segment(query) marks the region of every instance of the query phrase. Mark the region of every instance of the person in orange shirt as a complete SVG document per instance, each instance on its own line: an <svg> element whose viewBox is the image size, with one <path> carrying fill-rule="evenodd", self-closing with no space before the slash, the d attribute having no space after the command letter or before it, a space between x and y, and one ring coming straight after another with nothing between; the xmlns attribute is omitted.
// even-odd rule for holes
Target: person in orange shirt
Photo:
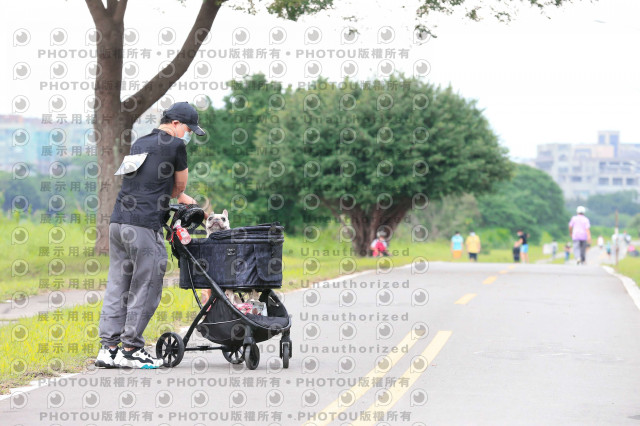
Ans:
<svg viewBox="0 0 640 426"><path fill-rule="evenodd" d="M467 251L469 255L469 260L472 261L477 262L478 258L478 255L481 250L481 244L479 236L472 231L466 239L465 243Z"/></svg>

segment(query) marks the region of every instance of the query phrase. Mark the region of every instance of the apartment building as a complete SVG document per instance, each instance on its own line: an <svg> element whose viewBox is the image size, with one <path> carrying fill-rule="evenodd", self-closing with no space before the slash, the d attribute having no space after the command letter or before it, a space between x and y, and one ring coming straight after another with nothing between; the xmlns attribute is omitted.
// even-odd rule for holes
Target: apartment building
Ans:
<svg viewBox="0 0 640 426"><path fill-rule="evenodd" d="M91 146L91 137L92 131L90 125L66 123L58 123L43 124L40 119L24 117L17 115L0 115L0 170L11 172L18 163L26 163L33 171L45 175L49 173L49 168L53 162L62 158L79 156L87 153L87 148Z"/></svg>
<svg viewBox="0 0 640 426"><path fill-rule="evenodd" d="M594 194L609 193L633 189L640 192L640 143L621 143L619 132L615 131L599 131L597 144L577 144L555 143L538 145L535 167L548 173L558 184L562 188L565 198L578 198L585 199Z"/></svg>
<svg viewBox="0 0 640 426"><path fill-rule="evenodd" d="M75 121L54 122L44 123L42 119L34 117L25 117L18 115L0 115L0 170L11 172L17 163L26 163L34 171L40 174L48 174L52 163L66 157L96 156L96 135L91 124L76 117ZM133 127L134 140L138 137L149 133L159 123L159 114L150 110L143 115L147 120L138 120Z"/></svg>

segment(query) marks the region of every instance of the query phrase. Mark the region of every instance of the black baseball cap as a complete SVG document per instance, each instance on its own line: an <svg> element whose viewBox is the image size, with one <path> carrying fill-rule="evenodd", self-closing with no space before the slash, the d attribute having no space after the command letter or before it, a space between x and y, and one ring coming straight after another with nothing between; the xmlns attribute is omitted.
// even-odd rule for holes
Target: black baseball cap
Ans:
<svg viewBox="0 0 640 426"><path fill-rule="evenodd" d="M177 102L163 112L163 116L172 120L176 120L187 125L197 135L202 136L206 135L204 131L198 124L199 117L196 109L187 102Z"/></svg>

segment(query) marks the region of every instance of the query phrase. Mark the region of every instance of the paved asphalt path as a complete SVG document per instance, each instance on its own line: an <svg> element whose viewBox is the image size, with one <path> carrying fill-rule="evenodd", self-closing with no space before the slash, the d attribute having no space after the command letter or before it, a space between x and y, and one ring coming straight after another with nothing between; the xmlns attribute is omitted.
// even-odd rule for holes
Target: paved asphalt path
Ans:
<svg viewBox="0 0 640 426"><path fill-rule="evenodd" d="M1 425L177 424L282 425L314 424L469 425L640 424L640 313L618 279L596 266L554 265L456 264L433 262L426 271L409 267L362 274L353 278L285 294L284 301L293 318L293 356L289 369L281 369L276 339L261 344L261 365L254 371L230 366L219 352L188 352L179 367L152 371L97 370L75 375L0 401Z"/></svg>

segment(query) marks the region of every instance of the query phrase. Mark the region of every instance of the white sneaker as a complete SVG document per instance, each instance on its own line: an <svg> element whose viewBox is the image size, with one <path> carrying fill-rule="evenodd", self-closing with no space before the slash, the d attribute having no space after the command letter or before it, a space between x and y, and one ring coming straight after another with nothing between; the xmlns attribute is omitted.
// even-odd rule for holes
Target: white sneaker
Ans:
<svg viewBox="0 0 640 426"><path fill-rule="evenodd" d="M120 348L116 347L113 351L107 347L102 347L99 351L98 355L95 362L96 367L103 368L114 368L118 367L116 361L118 358L122 357ZM120 355L120 357L117 356Z"/></svg>
<svg viewBox="0 0 640 426"><path fill-rule="evenodd" d="M118 357L118 361L117 365L121 367L128 368L153 369L163 367L163 360L154 358L145 351L144 348L138 348L128 351L123 348L121 351L123 357Z"/></svg>

